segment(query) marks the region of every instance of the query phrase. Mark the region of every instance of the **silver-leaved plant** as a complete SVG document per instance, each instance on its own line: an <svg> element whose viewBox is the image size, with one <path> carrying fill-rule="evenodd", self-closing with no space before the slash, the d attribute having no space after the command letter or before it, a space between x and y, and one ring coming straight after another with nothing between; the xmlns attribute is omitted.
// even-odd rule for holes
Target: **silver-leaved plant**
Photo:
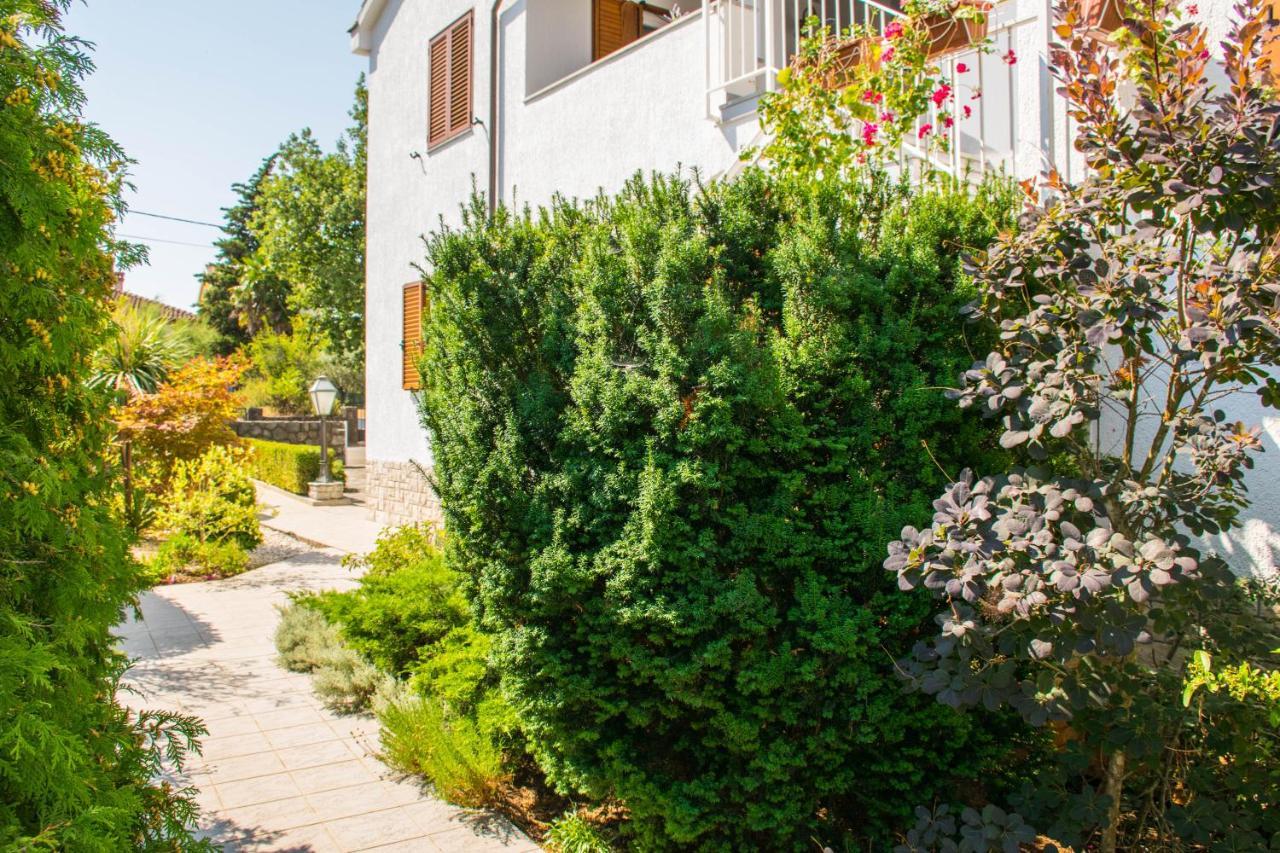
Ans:
<svg viewBox="0 0 1280 853"><path fill-rule="evenodd" d="M1256 394L1268 408L1280 406L1280 312L1280 107L1262 50L1273 29L1258 1L1237 8L1237 23L1215 59L1202 26L1188 21L1172 0L1143 0L1127 6L1125 26L1110 45L1089 34L1076 4L1060 8L1052 61L1078 135L1076 148L1088 166L1086 179L1070 184L1051 172L1033 196L1019 228L971 264L980 295L972 317L1000 328L1000 346L966 372L952 398L1003 422L1000 442L1023 466L1001 476L961 476L937 501L931 527L903 529L884 564L904 590L927 589L941 604L936 635L920 644L901 667L914 686L955 707L1014 708L1033 724L1105 718L1123 722L1141 709L1137 695L1160 681L1152 672L1180 670L1191 648L1249 656L1232 621L1234 580L1221 558L1195 548L1191 537L1232 530L1247 502L1244 476L1261 448L1258 428L1231 422L1224 410L1231 398ZM1175 830L1165 816L1177 805L1172 796L1135 814L1121 808L1126 781L1138 776L1116 724L1101 733L1085 733L1103 757L1098 776L1105 807L1096 842L1115 851L1123 822L1135 838ZM1220 92L1208 83L1216 62L1226 81Z"/></svg>

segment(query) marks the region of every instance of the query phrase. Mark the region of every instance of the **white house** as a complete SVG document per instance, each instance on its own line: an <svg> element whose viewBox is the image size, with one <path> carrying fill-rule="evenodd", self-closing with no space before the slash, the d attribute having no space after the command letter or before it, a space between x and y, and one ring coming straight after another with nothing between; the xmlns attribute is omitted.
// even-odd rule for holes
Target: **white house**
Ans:
<svg viewBox="0 0 1280 853"><path fill-rule="evenodd" d="M369 142L367 278L367 472L370 503L381 521L437 520L441 510L426 481L432 455L413 398L412 348L421 307L417 265L424 256L423 234L458 219L474 188L507 203L544 203L555 193L577 198L617 189L637 171L696 168L709 177L734 169L742 149L762 141L755 104L796 49L802 20L813 13L839 28L855 23L882 27L896 12L872 0L366 0L351 31L353 51L369 58ZM933 164L944 169L1001 167L1021 178L1039 175L1051 162L1070 180L1080 173L1069 147L1071 128L1047 67L1052 0L1000 0L989 15L990 53L960 51L941 63L960 100L981 90L971 115L954 126L950 156ZM1280 542L1280 465L1280 420L1253 408L1232 415L1265 426L1268 455L1249 480L1255 509L1238 536L1211 543L1242 571L1273 571ZM1226 34L1232 0L1201 0L1198 8L1215 44Z"/></svg>

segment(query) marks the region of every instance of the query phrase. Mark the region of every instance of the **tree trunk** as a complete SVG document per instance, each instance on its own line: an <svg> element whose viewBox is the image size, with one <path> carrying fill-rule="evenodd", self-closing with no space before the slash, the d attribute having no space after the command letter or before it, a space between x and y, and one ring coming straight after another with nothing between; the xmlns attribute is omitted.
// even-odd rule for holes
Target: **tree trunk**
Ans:
<svg viewBox="0 0 1280 853"><path fill-rule="evenodd" d="M131 442L125 440L121 447L125 515L129 524L134 527L138 526L134 496L132 470L132 461Z"/></svg>
<svg viewBox="0 0 1280 853"><path fill-rule="evenodd" d="M1117 749L1109 758L1106 770L1104 792L1111 800L1108 812L1108 823L1103 834L1101 848L1102 853L1117 853L1118 831L1121 813L1121 802L1126 762L1126 755L1122 749Z"/></svg>

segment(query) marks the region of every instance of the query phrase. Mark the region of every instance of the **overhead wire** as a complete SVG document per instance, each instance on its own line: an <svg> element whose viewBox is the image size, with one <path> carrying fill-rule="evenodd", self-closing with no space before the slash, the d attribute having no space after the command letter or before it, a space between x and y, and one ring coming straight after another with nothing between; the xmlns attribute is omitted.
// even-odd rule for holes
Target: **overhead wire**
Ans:
<svg viewBox="0 0 1280 853"><path fill-rule="evenodd" d="M130 214L153 218L196 225L215 228L222 230L223 226L219 224L175 216L160 214L137 210L128 210Z"/></svg>
<svg viewBox="0 0 1280 853"><path fill-rule="evenodd" d="M129 234L116 234L119 238L147 243L159 243L200 248L214 248L213 244L205 243L199 243L158 238Z"/></svg>

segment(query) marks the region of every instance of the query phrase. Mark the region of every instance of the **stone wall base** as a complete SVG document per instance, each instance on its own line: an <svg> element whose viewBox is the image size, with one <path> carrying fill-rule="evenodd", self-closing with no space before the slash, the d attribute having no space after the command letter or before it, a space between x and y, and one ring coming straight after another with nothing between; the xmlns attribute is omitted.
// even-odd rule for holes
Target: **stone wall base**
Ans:
<svg viewBox="0 0 1280 853"><path fill-rule="evenodd" d="M394 462L369 460L366 465L366 489L367 503L376 522L396 526L425 522L442 525L443 519L440 501L422 471L430 468L421 469L411 462Z"/></svg>

